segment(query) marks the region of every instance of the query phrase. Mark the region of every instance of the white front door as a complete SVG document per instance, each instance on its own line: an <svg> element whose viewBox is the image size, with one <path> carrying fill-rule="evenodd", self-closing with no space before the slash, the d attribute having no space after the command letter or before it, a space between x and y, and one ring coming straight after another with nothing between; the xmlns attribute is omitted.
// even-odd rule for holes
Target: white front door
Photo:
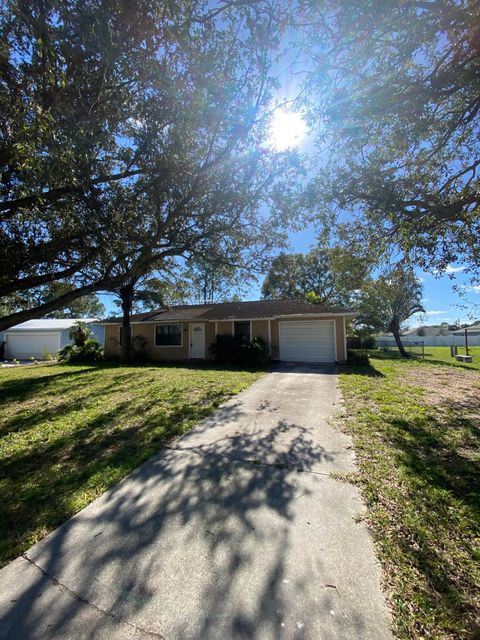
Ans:
<svg viewBox="0 0 480 640"><path fill-rule="evenodd" d="M190 349L189 354L192 359L205 359L205 327L204 323L190 323Z"/></svg>

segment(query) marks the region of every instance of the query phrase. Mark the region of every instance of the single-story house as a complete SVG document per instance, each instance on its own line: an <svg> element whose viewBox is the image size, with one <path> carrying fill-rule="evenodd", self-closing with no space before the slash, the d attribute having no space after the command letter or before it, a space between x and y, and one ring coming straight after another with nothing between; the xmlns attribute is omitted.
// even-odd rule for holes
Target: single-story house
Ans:
<svg viewBox="0 0 480 640"><path fill-rule="evenodd" d="M272 358L276 360L319 363L342 362L347 359L345 322L356 315L355 311L318 304L312 304L299 300L264 300L256 301L174 306L131 316L132 341L143 344L143 350L153 360L169 360L210 359L209 348L217 335L233 335L249 340L260 336L271 346ZM122 337L122 317L115 317L100 322L105 328L105 355L110 356L119 356Z"/></svg>
<svg viewBox="0 0 480 640"><path fill-rule="evenodd" d="M465 331L467 332L467 336L468 338L472 337L476 337L480 336L480 324L476 325L472 325L468 327L462 329L454 330L452 333L455 335L465 336Z"/></svg>
<svg viewBox="0 0 480 640"><path fill-rule="evenodd" d="M5 358L23 360L32 358L43 359L47 352L54 357L60 349L70 343L69 332L75 323L79 321L85 322L93 333L93 337L103 346L104 342L104 329L102 325L98 324L96 319L48 319L30 320L14 326L0 334L0 343L5 342Z"/></svg>

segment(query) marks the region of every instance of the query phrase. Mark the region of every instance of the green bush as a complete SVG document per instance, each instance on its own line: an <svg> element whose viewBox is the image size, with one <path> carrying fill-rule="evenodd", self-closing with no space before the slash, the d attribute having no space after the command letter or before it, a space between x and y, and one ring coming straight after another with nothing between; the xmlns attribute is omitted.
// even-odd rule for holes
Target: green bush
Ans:
<svg viewBox="0 0 480 640"><path fill-rule="evenodd" d="M247 345L246 349L247 365L254 367L262 367L266 366L270 359L270 348L266 341L260 337L256 337Z"/></svg>
<svg viewBox="0 0 480 640"><path fill-rule="evenodd" d="M75 346L80 347L84 346L87 340L91 338L92 332L88 327L86 323L82 321L76 321L73 326L69 332L69 339L73 342Z"/></svg>
<svg viewBox="0 0 480 640"><path fill-rule="evenodd" d="M357 336L348 336L347 339L348 349L372 349L376 348L376 340L374 336L367 336L363 337Z"/></svg>
<svg viewBox="0 0 480 640"><path fill-rule="evenodd" d="M347 363L353 366L358 366L369 365L369 357L367 353L348 350L347 353Z"/></svg>
<svg viewBox="0 0 480 640"><path fill-rule="evenodd" d="M268 345L262 338L258 337L254 338L251 342L245 343L240 339L230 335L219 335L214 343L209 347L209 351L220 364L231 366L243 366L253 368L260 368L265 366L268 362L270 358L270 350Z"/></svg>
<svg viewBox="0 0 480 640"><path fill-rule="evenodd" d="M73 344L68 345L59 351L58 356L58 361L65 363L89 363L103 360L103 353L100 345L95 339L87 338L84 343L80 346Z"/></svg>

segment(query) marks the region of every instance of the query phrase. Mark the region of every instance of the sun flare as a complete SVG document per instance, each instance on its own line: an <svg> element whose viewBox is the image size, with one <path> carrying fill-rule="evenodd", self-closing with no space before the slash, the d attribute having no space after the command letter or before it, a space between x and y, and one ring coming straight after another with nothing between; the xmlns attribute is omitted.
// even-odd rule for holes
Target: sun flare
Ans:
<svg viewBox="0 0 480 640"><path fill-rule="evenodd" d="M271 126L271 140L272 144L277 150L282 151L299 146L306 134L306 124L300 114L290 111L277 111L273 118Z"/></svg>

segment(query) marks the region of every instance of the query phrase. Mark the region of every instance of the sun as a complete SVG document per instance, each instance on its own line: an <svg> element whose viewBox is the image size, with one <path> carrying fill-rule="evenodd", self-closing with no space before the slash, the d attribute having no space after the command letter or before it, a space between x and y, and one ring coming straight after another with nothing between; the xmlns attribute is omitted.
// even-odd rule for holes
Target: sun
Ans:
<svg viewBox="0 0 480 640"><path fill-rule="evenodd" d="M297 112L280 110L275 113L272 121L270 137L272 144L277 150L282 151L299 146L306 134L306 124L302 117Z"/></svg>

